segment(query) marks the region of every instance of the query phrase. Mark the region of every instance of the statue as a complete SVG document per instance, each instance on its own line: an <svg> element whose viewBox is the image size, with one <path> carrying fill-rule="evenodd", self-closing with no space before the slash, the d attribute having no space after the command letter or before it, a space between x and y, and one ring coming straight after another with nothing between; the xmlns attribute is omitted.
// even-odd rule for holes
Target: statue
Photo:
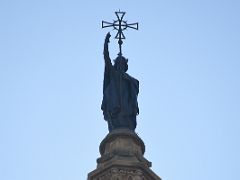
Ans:
<svg viewBox="0 0 240 180"><path fill-rule="evenodd" d="M115 129L123 128L128 129L134 131L136 127L136 117L139 113L137 98L139 91L139 84L138 80L132 77L125 72L128 70L128 59L122 56L122 39L125 39L123 32L125 29L130 28L138 30L138 23L133 23L129 24L123 20L125 13L120 11L115 13L118 19L112 23L102 21L102 28L108 27L112 27L119 32L117 34L114 39L118 39L119 49L118 57L114 60L114 64L113 66L109 55L108 44L111 36L109 32L105 38L103 55L104 53L105 67L104 77L103 92L103 99L101 108L103 111L104 119L108 122L108 126L109 132Z"/></svg>
<svg viewBox="0 0 240 180"><path fill-rule="evenodd" d="M110 132L115 129L122 128L126 128L134 131L136 127L136 117L139 113L137 98L139 91L139 84L138 80L132 77L125 72L128 70L128 59L120 55L114 60L114 65L112 65L109 55L108 46L110 36L109 32L106 36L104 46L104 50L105 70L104 74L103 95L103 99L101 108L103 111L104 118L108 123L108 128Z"/></svg>

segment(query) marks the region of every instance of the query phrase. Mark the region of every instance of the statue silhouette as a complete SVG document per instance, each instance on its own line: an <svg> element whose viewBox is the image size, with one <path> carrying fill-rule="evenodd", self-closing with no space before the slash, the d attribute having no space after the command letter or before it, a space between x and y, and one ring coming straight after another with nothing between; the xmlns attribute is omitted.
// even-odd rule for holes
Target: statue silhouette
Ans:
<svg viewBox="0 0 240 180"><path fill-rule="evenodd" d="M113 66L109 55L108 46L109 40L111 36L109 32L106 36L104 46L104 50L103 55L104 53L105 67L104 77L103 92L103 99L101 108L103 111L104 119L108 122L108 126L109 132L115 129L123 128L132 130L134 131L136 127L136 117L139 113L137 98L139 91L139 84L138 80L132 77L125 72L128 70L128 60L120 54L118 56L114 61L114 65Z"/></svg>

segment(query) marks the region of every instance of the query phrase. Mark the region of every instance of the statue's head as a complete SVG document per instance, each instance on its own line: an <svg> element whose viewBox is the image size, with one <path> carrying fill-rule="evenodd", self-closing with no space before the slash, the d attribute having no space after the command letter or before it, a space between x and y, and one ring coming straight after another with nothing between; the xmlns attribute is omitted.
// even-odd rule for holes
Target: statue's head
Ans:
<svg viewBox="0 0 240 180"><path fill-rule="evenodd" d="M122 56L118 56L114 61L114 68L119 71L124 72L126 72L128 69L128 59L126 59L126 58Z"/></svg>

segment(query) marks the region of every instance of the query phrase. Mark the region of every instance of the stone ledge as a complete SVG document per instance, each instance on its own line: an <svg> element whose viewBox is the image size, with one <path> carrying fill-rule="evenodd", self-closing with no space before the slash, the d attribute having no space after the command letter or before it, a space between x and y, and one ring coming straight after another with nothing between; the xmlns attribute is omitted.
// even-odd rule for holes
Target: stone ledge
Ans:
<svg viewBox="0 0 240 180"><path fill-rule="evenodd" d="M106 151L106 149L111 147L108 147L108 146L110 142L114 142L117 139L123 139L121 140L127 139L129 143L134 143L141 148L138 148L139 151L143 156L145 152L145 147L144 143L138 135L133 131L126 129L116 129L118 130L114 130L105 137L101 143L99 149L101 155L103 155L109 153L109 151ZM122 145L126 145L123 141L122 144L118 142L115 145L117 149ZM125 149L128 147L120 147L120 149L126 148ZM128 145L130 144L126 144Z"/></svg>
<svg viewBox="0 0 240 180"><path fill-rule="evenodd" d="M93 171L88 174L88 180L161 180L161 178L156 175L150 168L151 166L151 162L144 158L145 147L144 143L138 135L133 131L126 129L117 129L108 134L103 140L100 145L99 149L101 157L97 159L97 168Z"/></svg>

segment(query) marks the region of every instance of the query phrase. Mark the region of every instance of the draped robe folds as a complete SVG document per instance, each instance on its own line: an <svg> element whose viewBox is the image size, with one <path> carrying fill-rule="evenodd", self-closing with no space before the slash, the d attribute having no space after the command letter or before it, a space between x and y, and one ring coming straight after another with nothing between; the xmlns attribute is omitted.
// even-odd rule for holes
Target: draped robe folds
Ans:
<svg viewBox="0 0 240 180"><path fill-rule="evenodd" d="M109 131L119 128L125 128L135 130L136 126L136 116L139 112L137 98L139 91L139 81L124 72L119 71L115 68L113 66L109 57L105 55L105 69L104 76L103 95L103 99L101 108L103 111L104 118L108 123L109 127ZM108 51L107 54L108 56Z"/></svg>

